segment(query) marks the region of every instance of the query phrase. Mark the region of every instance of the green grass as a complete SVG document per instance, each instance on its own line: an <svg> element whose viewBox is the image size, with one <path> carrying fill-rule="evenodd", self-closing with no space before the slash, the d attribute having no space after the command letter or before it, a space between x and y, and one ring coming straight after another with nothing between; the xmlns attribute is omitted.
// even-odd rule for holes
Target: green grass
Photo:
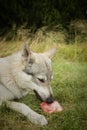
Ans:
<svg viewBox="0 0 87 130"><path fill-rule="evenodd" d="M87 89L87 55L86 50L87 52L87 47L86 43L82 44L78 44L76 47L75 45L55 44L58 49L58 51L55 56L52 63L54 79L51 83L52 88L54 93L54 97L63 107L63 111L59 113L48 115L50 114L47 114L43 113L40 107L40 101L36 99L35 95L28 95L22 99L18 100L28 105L34 110L44 115L48 121L48 125L46 126L41 127L33 124L29 121L22 115L21 114L16 112L9 109L4 105L0 108L0 130L86 130L87 128L87 103L86 99ZM12 52L21 49L20 44L22 47L21 43L16 42L12 43L8 42L10 43L5 43L1 44L0 49L0 56L5 56L12 53ZM47 48L50 48L50 44L47 45L43 43L42 45L35 44L34 46L33 43L30 47L35 51L39 52L40 51L47 50Z"/></svg>

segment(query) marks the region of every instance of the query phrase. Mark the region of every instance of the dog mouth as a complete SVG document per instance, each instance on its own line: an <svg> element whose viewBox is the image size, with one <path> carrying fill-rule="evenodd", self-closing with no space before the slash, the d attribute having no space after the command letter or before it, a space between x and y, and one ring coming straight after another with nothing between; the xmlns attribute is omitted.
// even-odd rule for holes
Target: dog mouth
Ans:
<svg viewBox="0 0 87 130"><path fill-rule="evenodd" d="M52 95L49 96L51 97L49 97L44 101L49 104L53 103L54 100ZM39 99L42 103L44 100L42 100L42 99L36 90L34 90L34 92L38 100Z"/></svg>
<svg viewBox="0 0 87 130"><path fill-rule="evenodd" d="M39 95L35 89L34 92L38 100L39 99L42 103L43 100L42 99Z"/></svg>

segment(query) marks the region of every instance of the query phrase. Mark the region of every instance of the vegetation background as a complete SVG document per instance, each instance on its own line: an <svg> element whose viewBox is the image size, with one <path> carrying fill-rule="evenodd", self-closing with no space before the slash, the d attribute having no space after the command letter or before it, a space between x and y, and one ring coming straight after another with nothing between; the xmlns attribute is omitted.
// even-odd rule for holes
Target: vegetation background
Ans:
<svg viewBox="0 0 87 130"><path fill-rule="evenodd" d="M0 0L0 58L11 54L14 52L18 51L23 48L23 43L27 42L32 50L38 52L42 52L51 48L56 47L58 50L52 61L53 72L54 78L51 83L52 88L54 92L54 96L55 100L59 101L62 106L64 110L60 113L52 114L51 115L43 113L40 107L40 101L37 100L34 95L29 95L17 101L24 103L28 105L37 112L45 115L48 121L48 125L43 127L38 126L33 124L29 121L22 115L16 112L9 109L3 104L0 110L0 130L86 130L87 128L87 0L30 0Z"/></svg>
<svg viewBox="0 0 87 130"><path fill-rule="evenodd" d="M69 29L69 26L71 22L77 19L87 19L87 0L51 0L0 0L0 33L3 34L7 33L10 30L16 31L18 28L24 25L24 27L28 29L28 28L35 32L37 29L43 26L50 26L59 25L59 23L63 27L67 29Z"/></svg>

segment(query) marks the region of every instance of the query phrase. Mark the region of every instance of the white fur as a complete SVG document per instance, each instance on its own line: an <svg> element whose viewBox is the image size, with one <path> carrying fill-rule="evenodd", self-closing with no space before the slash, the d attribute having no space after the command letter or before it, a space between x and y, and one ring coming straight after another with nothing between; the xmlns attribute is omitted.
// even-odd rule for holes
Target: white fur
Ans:
<svg viewBox="0 0 87 130"><path fill-rule="evenodd" d="M31 91L34 90L38 91L38 93L42 98L44 100L50 96L50 93L52 93L52 90L50 86L49 82L45 83L44 85L40 84L35 84L32 79L32 77L31 75L27 75L23 70L25 67L25 59L23 59L22 54L22 52L21 52L14 54L10 56L4 58L0 58L0 106L4 100L5 101L8 107L21 113L24 115L33 123L41 125L46 125L47 123L47 121L44 116L37 113L30 109L29 107L22 103L19 103L11 101L12 100L16 98L20 98L26 95ZM41 68L45 63L44 62L46 59L48 62L49 67L51 67L50 64L51 64L49 58L46 57L46 53L44 53L44 57L41 53L40 55L42 55L38 57L36 61L37 61L37 63L41 62L38 60L42 60ZM35 52L33 55L33 58L36 58L38 56ZM37 69L38 68L34 68L36 72ZM45 78L45 82L47 80L46 76ZM43 77L41 74L40 78ZM24 50L26 49L25 47ZM40 57L43 56L42 58Z"/></svg>

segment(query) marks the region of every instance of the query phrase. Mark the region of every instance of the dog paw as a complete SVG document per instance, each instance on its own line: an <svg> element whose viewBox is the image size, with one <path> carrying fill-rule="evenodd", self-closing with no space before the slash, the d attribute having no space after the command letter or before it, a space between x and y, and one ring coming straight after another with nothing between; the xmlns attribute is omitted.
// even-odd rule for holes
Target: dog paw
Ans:
<svg viewBox="0 0 87 130"><path fill-rule="evenodd" d="M43 115L37 114L29 118L30 121L35 124L38 125L42 126L47 124L47 120L46 119Z"/></svg>
<svg viewBox="0 0 87 130"><path fill-rule="evenodd" d="M47 124L47 122L46 118L42 115L41 114L37 120L39 125L40 124L42 126Z"/></svg>

